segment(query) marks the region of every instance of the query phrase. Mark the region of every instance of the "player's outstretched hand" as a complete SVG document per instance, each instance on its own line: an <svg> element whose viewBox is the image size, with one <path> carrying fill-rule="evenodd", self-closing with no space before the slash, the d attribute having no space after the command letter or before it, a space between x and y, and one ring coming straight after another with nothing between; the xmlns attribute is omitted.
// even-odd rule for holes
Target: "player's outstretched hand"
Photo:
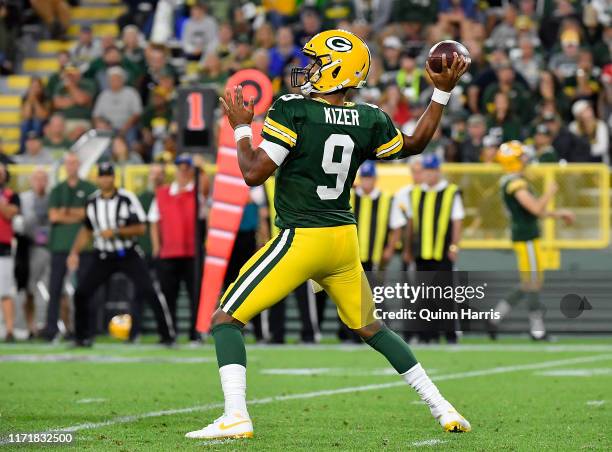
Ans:
<svg viewBox="0 0 612 452"><path fill-rule="evenodd" d="M439 73L434 72L430 67L428 61L426 64L426 70L435 87L443 91L449 92L453 89L460 79L462 75L466 72L471 62L465 56L459 56L455 51L453 54L453 62L449 68L447 61L446 54L442 54L442 71Z"/></svg>
<svg viewBox="0 0 612 452"><path fill-rule="evenodd" d="M247 105L245 105L243 97L243 90L241 84L235 87L233 97L231 90L227 89L224 97L220 97L219 99L225 110L232 128L236 128L236 126L245 124L250 125L253 119L254 113L254 98L250 99Z"/></svg>
<svg viewBox="0 0 612 452"><path fill-rule="evenodd" d="M559 218L563 221L566 226L571 226L575 221L575 217L576 219L574 212L571 211L566 209L559 209L557 212Z"/></svg>

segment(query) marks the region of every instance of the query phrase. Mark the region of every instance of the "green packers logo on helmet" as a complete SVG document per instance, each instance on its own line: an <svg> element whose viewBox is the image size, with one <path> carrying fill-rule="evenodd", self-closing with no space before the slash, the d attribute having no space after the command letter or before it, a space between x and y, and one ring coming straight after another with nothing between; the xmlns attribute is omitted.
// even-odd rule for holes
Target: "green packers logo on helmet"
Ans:
<svg viewBox="0 0 612 452"><path fill-rule="evenodd" d="M332 50L340 52L347 52L351 50L353 46L351 42L347 39L343 37L339 36L333 36L335 37L328 38L325 43L327 47L328 47Z"/></svg>

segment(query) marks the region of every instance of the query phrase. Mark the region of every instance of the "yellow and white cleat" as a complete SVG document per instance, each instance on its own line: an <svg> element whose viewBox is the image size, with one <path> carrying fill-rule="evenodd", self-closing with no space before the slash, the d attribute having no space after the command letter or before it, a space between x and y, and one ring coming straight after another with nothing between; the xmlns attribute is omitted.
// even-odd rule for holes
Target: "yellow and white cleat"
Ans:
<svg viewBox="0 0 612 452"><path fill-rule="evenodd" d="M200 430L190 432L185 435L187 438L198 439L214 439L253 438L253 424L248 416L238 412L230 414L224 414L212 423Z"/></svg>
<svg viewBox="0 0 612 452"><path fill-rule="evenodd" d="M468 420L456 411L453 406L449 404L448 406L434 414L434 416L439 422L445 432L461 433L462 432L471 432L471 426Z"/></svg>

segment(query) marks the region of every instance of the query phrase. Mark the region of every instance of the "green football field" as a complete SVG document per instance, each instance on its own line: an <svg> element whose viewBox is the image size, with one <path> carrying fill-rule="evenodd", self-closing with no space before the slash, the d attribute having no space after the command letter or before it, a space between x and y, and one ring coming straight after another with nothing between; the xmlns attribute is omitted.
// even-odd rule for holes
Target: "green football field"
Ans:
<svg viewBox="0 0 612 452"><path fill-rule="evenodd" d="M426 449L480 451L503 450L612 450L612 339L564 339L552 344L536 344L520 338L493 343L469 338L459 346L415 347L415 353L449 400L472 422L473 432L466 434L444 434L412 390L391 370L384 359L368 347L335 345L266 347L248 346L248 395L256 436L250 440L205 441L184 439L185 432L200 428L221 414L222 401L213 346L193 348L163 349L148 344L130 346L106 341L89 350L70 350L64 345L22 344L0 346L0 449L38 450L42 445L10 443L10 434L62 431L74 434L73 444L58 446L64 449L140 451L229 450L417 450Z"/></svg>

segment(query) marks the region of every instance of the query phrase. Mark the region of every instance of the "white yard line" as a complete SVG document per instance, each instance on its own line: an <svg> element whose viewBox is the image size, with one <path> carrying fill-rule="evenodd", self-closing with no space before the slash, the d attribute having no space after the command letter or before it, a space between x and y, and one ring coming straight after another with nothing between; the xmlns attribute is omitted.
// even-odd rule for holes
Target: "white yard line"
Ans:
<svg viewBox="0 0 612 452"><path fill-rule="evenodd" d="M84 404L101 403L105 402L109 399L103 398L84 398L76 401L77 404Z"/></svg>
<svg viewBox="0 0 612 452"><path fill-rule="evenodd" d="M435 439L429 439L427 440L416 441L412 443L411 442L411 446L416 447L420 447L433 446L449 442L445 440Z"/></svg>
<svg viewBox="0 0 612 452"><path fill-rule="evenodd" d="M589 406L600 406L604 404L606 402L603 400L591 400L593 401L588 401L585 403Z"/></svg>
<svg viewBox="0 0 612 452"><path fill-rule="evenodd" d="M431 378L436 381L442 381L516 372L528 370L543 369L551 367L612 360L612 354L607 354L569 359L549 361L531 364L498 367L436 376ZM50 430L45 433L64 432L74 432L94 429L139 421L143 419L205 411L223 408L224 403L213 403L204 405L175 409L154 411L140 414L116 417L105 421L85 423ZM386 389L406 385L402 380L394 382L333 389L262 398L249 401L249 405L263 405L277 402L308 399L342 394ZM0 445L8 444L8 439L0 437Z"/></svg>

